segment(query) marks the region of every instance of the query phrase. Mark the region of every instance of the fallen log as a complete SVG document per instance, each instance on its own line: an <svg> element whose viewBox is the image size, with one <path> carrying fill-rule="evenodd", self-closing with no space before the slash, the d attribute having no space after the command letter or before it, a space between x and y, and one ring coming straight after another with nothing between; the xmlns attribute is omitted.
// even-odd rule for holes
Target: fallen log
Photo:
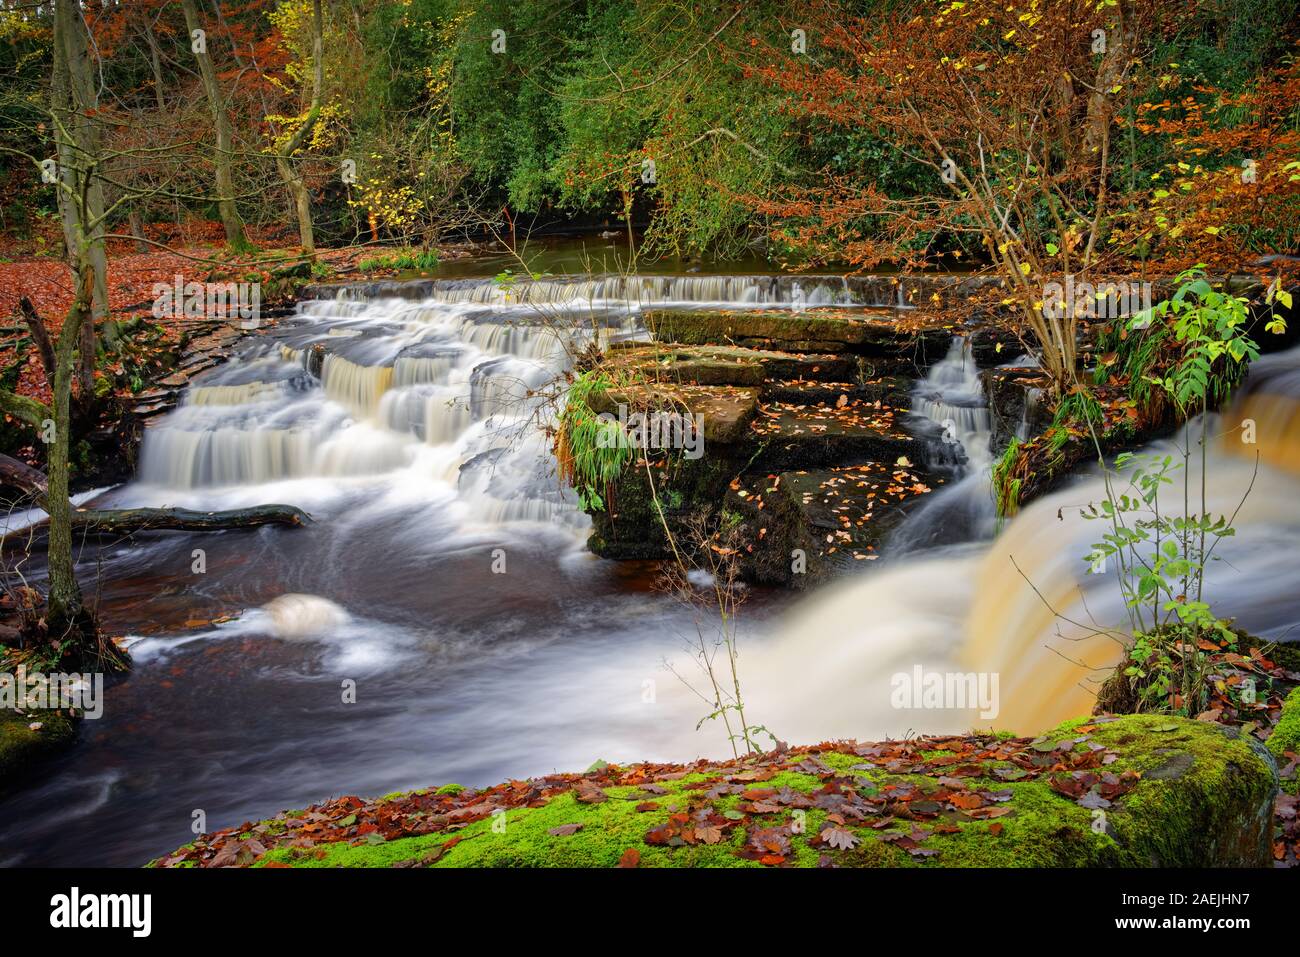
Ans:
<svg viewBox="0 0 1300 957"><path fill-rule="evenodd" d="M117 534L152 530L211 531L272 525L300 527L311 523L311 516L295 506L279 504L267 504L247 508L216 511L208 511L177 508L73 509L71 519L74 528L87 532ZM45 509L48 486L45 474L7 455L0 454L0 480L30 492L38 506Z"/></svg>
<svg viewBox="0 0 1300 957"><path fill-rule="evenodd" d="M0 454L0 482L7 483L34 494L39 497L43 497L48 491L46 476L38 470L22 462L7 455Z"/></svg>
<svg viewBox="0 0 1300 957"><path fill-rule="evenodd" d="M151 530L211 531L272 525L300 527L310 524L312 520L308 514L294 506L279 504L266 504L247 508L216 511L207 511L178 508L149 508L72 510L72 521L74 528L98 533L126 533Z"/></svg>

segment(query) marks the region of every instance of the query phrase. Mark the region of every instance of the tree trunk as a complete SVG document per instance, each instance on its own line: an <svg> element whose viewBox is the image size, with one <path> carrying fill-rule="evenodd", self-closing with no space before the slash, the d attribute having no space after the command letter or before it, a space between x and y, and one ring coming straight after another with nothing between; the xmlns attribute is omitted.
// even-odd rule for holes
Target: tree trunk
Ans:
<svg viewBox="0 0 1300 957"><path fill-rule="evenodd" d="M52 110L60 171L77 196L84 196L84 206L62 194L60 198L65 238L70 258L83 255L76 232L82 232L87 243L85 255L93 272L91 311L82 343L78 385L84 396L93 395L93 374L95 358L95 325L107 316L108 306L103 187L96 170L100 158L97 122L98 102L95 81L89 58L89 38L79 4L74 0L56 0L55 37L55 61Z"/></svg>
<svg viewBox="0 0 1300 957"><path fill-rule="evenodd" d="M137 208L132 208L129 214L129 226L131 234L135 240L135 248L138 253L147 253L151 250L144 238L140 214Z"/></svg>
<svg viewBox="0 0 1300 957"><path fill-rule="evenodd" d="M71 433L70 418L73 346L80 338L80 327L88 321L93 278L83 262L81 269L82 285L61 331L57 349L55 374L52 386L54 438L48 447L46 510L49 517L47 560L49 584L47 599L47 632L57 640L78 632L85 618L80 588L76 578L72 540L69 455Z"/></svg>
<svg viewBox="0 0 1300 957"><path fill-rule="evenodd" d="M163 114L167 111L163 91L163 78L160 52L154 30L154 22L150 22L146 16L141 28L149 48L149 61L152 73L153 85L156 105L159 113Z"/></svg>
<svg viewBox="0 0 1300 957"><path fill-rule="evenodd" d="M314 233L310 204L310 196L300 172L294 168L292 162L283 156L277 156L277 167L293 201L298 223L300 242L304 255L313 256L315 252Z"/></svg>
<svg viewBox="0 0 1300 957"><path fill-rule="evenodd" d="M1120 0L1116 7L1117 27L1106 31L1107 44L1088 98L1084 138L1085 154L1091 162L1099 162L1104 140L1108 135L1114 113L1112 89L1127 71L1136 45L1136 26L1132 4L1127 0Z"/></svg>
<svg viewBox="0 0 1300 957"><path fill-rule="evenodd" d="M302 172L294 167L292 157L303 145L315 124L320 112L323 81L323 26L320 0L313 0L312 38L313 62L311 102L303 122L276 156L277 167L294 203L299 226L300 242L304 253L310 258L314 258L315 250L309 195Z"/></svg>
<svg viewBox="0 0 1300 957"><path fill-rule="evenodd" d="M239 509L208 511L181 508L71 509L69 519L71 527L85 532L121 534L149 530L209 531L275 525L302 527L312 523L309 514L294 506L279 504L268 504ZM46 475L18 460L0 453L0 480L31 494L39 507L49 512L50 483Z"/></svg>
<svg viewBox="0 0 1300 957"><path fill-rule="evenodd" d="M219 213L230 248L237 251L245 251L250 247L235 203L232 167L232 154L233 135L224 97L210 56L205 45L203 50L195 54L204 88L214 120L216 144L214 158L216 187ZM195 0L181 0L188 31L192 33L201 28Z"/></svg>

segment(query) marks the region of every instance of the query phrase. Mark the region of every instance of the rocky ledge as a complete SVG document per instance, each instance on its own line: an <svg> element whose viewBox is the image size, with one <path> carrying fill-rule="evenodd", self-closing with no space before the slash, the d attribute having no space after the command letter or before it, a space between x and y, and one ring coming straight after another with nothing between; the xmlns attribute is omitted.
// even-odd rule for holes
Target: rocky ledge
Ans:
<svg viewBox="0 0 1300 957"><path fill-rule="evenodd" d="M616 415L620 409L646 414L673 412L697 417L703 426L703 452L695 457L655 450L628 464L589 511L594 521L589 547L604 558L657 559L672 555L665 528L689 547L692 528L723 528L739 543L741 574L750 581L808 588L857 563L875 559L904 515L952 474L954 442L942 442L942 425L912 411L916 382L952 349L955 337L965 338L967 360L986 370L985 392L998 395L1001 427L990 438L995 447L1005 445L1027 406L1026 398L1036 381L1032 371L1001 368L1019 349L1009 335L989 326L956 327L931 311L821 308L795 312L783 310L648 311L644 319L655 341L617 344L598 366L611 387L591 393L591 412Z"/></svg>

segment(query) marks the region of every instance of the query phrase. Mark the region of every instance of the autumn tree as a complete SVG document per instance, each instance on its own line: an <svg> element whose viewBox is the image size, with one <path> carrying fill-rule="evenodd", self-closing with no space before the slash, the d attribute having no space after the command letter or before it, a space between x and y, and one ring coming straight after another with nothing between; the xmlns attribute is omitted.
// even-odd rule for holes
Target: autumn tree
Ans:
<svg viewBox="0 0 1300 957"><path fill-rule="evenodd" d="M92 291L90 320L80 323L80 388L92 391L96 341L95 327L108 313L105 198L103 178L95 174L100 158L99 93L90 63L90 40L80 4L72 0L57 0L54 7L52 90L50 116L57 153L58 175L68 178L67 189L58 191L58 202L68 256L89 270L88 282Z"/></svg>
<svg viewBox="0 0 1300 957"><path fill-rule="evenodd" d="M96 309L107 309L107 238L110 223L138 204L160 196L174 201L207 202L206 196L176 190L176 182L194 162L186 141L125 137L113 105L100 102L103 64L97 61L80 4L73 0L56 0L48 24L51 54L47 99L41 110L38 89L15 91L4 100L5 114L17 117L35 111L41 119L31 123L34 143L44 134L56 150L53 160L16 144L12 138L0 142L0 152L29 164L54 190L64 229L71 280L71 304L61 319L41 314L27 298L22 300L20 312L44 376L47 398L0 388L0 409L31 428L46 446L45 473L0 454L0 474L6 482L25 489L48 515L46 556L48 580L43 632L58 655L93 666L115 663L119 656L98 632L93 614L86 606L76 572L74 535L78 530L124 533L143 528L181 528L199 530L268 523L304 524L306 516L297 509L276 505L224 512L192 513L182 509L74 509L70 497L74 404L84 411L95 404L95 362L100 350L116 346L112 335L96 336ZM159 167L159 172L146 180L129 174L141 163Z"/></svg>
<svg viewBox="0 0 1300 957"><path fill-rule="evenodd" d="M806 122L828 127L859 126L888 136L904 156L931 170L930 188L919 195L895 197L874 184L844 174L754 204L780 220L778 239L824 258L841 256L864 269L886 260L918 266L934 258L936 236L970 237L999 273L1057 391L1067 390L1076 380L1079 313L1042 302L1050 276L1064 274L1086 279L1116 261L1110 239L1114 213L1112 130L1142 55L1141 44L1161 23L1161 5L1148 0L1063 0L1049 4L975 1L943 3L931 11L885 10L868 19L845 18L841 6L826 2L808 17L809 56L771 48L753 63L753 73L788 93L790 110Z"/></svg>
<svg viewBox="0 0 1300 957"><path fill-rule="evenodd" d="M315 130L323 108L324 64L324 29L321 0L310 0L310 11L302 9L304 4L286 4L277 10L282 30L292 20L305 22L295 24L306 39L298 41L305 49L300 50L298 62L291 67L289 74L304 82L309 92L306 110L295 118L271 117L267 120L282 120L282 128L272 147L276 165L285 186L291 196L297 219L301 248L306 255L315 255L315 245L310 192L306 184L304 170L296 158Z"/></svg>
<svg viewBox="0 0 1300 957"><path fill-rule="evenodd" d="M1300 83L1300 61L1294 58L1280 66L1263 72L1237 92L1184 76L1176 65L1159 72L1156 92L1166 92L1138 105L1134 121L1136 134L1170 144L1168 158L1149 177L1133 216L1122 225L1117 240L1157 263L1162 271L1177 272L1201 263L1226 272L1243 271L1262 250L1286 251L1300 248ZM1265 257L1260 266L1272 266L1276 257Z"/></svg>

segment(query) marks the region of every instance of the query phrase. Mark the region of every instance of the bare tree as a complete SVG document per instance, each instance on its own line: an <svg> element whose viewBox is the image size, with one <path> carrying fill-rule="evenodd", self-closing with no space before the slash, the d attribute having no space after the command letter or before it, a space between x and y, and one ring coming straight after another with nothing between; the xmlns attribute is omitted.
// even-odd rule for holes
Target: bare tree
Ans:
<svg viewBox="0 0 1300 957"><path fill-rule="evenodd" d="M214 154L215 180L219 214L225 231L227 244L236 251L246 251L250 248L235 202L232 169L232 155L233 135L225 98L206 44L206 31L202 28L195 0L181 0L187 28L193 39L198 31L203 31L192 45L199 68L203 87L213 116L216 142Z"/></svg>
<svg viewBox="0 0 1300 957"><path fill-rule="evenodd" d="M100 135L95 117L100 103L90 61L90 39L79 3L74 0L55 0L53 76L51 111L60 175L70 189L59 191L59 204L67 253L71 259L80 259L84 253L91 287L90 318L81 325L79 384L83 391L92 390L96 340L95 324L108 316L107 261L104 238L104 191L102 182L95 172L99 157Z"/></svg>

